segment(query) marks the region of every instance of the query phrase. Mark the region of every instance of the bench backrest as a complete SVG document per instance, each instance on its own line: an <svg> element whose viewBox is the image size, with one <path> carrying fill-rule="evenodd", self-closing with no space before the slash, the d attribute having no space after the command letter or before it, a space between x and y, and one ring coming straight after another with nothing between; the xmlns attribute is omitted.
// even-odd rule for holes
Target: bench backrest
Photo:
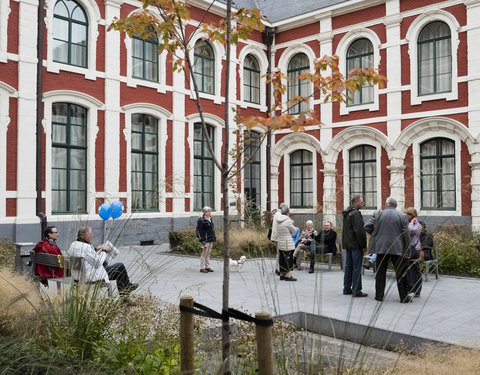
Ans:
<svg viewBox="0 0 480 375"><path fill-rule="evenodd" d="M35 274L35 265L42 265L64 269L65 271L65 276L70 276L71 270L75 270L81 272L83 263L83 258L79 257L69 257L67 256L50 254L31 251L30 253L30 257L32 264L32 276L36 275Z"/></svg>

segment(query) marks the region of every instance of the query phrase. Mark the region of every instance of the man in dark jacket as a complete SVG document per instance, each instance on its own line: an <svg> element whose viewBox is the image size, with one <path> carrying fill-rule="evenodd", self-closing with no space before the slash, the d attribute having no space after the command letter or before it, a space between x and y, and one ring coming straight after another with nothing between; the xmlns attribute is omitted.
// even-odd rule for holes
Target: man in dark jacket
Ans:
<svg viewBox="0 0 480 375"><path fill-rule="evenodd" d="M201 248L202 250L200 260L200 272L204 273L215 272L210 267L209 260L210 262L210 256L214 241L216 243L216 238L214 228L214 224L211 217L211 208L206 205L203 209L203 216L198 219L196 227L196 234L201 244Z"/></svg>
<svg viewBox="0 0 480 375"><path fill-rule="evenodd" d="M364 206L363 197L359 195L354 195L351 200L351 204L347 209L343 211L343 226L342 245L346 252L346 258L343 294L355 297L366 297L367 293L362 293L362 286L361 275L363 259L363 255L366 250L366 233L364 229L364 223L362 215L359 210Z"/></svg>
<svg viewBox="0 0 480 375"><path fill-rule="evenodd" d="M337 252L336 242L337 234L332 228L332 224L330 221L326 221L324 225L324 230L314 237L314 241L311 241L310 248L310 266L309 273L314 273L315 256L317 252L323 254L329 253L333 253L335 256Z"/></svg>

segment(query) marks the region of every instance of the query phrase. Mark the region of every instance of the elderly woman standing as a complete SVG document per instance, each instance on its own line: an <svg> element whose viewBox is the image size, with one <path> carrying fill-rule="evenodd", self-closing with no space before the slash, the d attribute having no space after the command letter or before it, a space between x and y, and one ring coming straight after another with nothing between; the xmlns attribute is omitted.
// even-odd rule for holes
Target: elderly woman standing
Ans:
<svg viewBox="0 0 480 375"><path fill-rule="evenodd" d="M293 254L295 247L292 236L296 231L293 220L289 216L289 209L287 205L280 206L280 215L276 214L274 219L276 222L277 237L276 241L279 254L280 276L280 280L291 281L297 281L297 279L290 275L293 265Z"/></svg>
<svg viewBox="0 0 480 375"><path fill-rule="evenodd" d="M212 248L213 244L216 240L214 229L214 224L211 217L211 208L206 205L203 209L203 216L198 219L196 229L196 233L197 237L201 243L202 251L200 259L200 272L204 273L215 272L210 267L209 261Z"/></svg>
<svg viewBox="0 0 480 375"><path fill-rule="evenodd" d="M407 286L410 297L420 297L420 293L422 288L422 273L420 269L419 260L421 245L420 237L422 230L422 226L417 218L417 209L410 207L403 211L407 214L409 223L408 227L410 238L410 243L411 251L407 252L410 254L408 269L406 277L407 281Z"/></svg>

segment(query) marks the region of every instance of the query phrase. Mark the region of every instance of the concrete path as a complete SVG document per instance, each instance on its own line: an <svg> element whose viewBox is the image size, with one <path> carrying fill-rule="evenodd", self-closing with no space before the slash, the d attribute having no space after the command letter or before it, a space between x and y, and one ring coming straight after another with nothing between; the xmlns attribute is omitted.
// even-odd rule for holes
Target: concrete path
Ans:
<svg viewBox="0 0 480 375"><path fill-rule="evenodd" d="M230 274L230 307L253 314L259 311L266 311L275 316L294 314L299 312L341 322L347 322L364 327L374 327L384 332L395 332L409 336L416 336L424 339L465 346L480 348L480 279L441 276L437 281L433 275L424 285L421 297L416 299L410 304L400 304L393 272L388 274L385 300L382 304L374 300L374 275L372 271L366 271L363 277L363 291L370 295L366 298L354 298L342 295L343 273L338 266L328 272L325 264L318 264L315 274L309 274L306 270L293 272L298 282L282 282L274 273L274 259L248 259L241 271L232 270ZM170 303L178 304L181 295L191 295L198 302L220 312L222 304L223 261L211 260L212 273L199 273L199 257L171 255L168 251L168 244L160 246L122 248L118 260L124 261L133 281L142 284L137 293L150 293Z"/></svg>

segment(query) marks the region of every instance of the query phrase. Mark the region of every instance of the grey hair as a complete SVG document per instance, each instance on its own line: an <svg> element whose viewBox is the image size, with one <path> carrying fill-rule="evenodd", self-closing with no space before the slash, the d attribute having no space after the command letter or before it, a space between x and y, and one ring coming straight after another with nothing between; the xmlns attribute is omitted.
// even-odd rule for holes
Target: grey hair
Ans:
<svg viewBox="0 0 480 375"><path fill-rule="evenodd" d="M396 199L392 197L388 197L386 200L386 206L396 208L397 206L397 201Z"/></svg>
<svg viewBox="0 0 480 375"><path fill-rule="evenodd" d="M285 215L289 213L289 208L287 204L286 203L282 203L279 208L280 210L282 215Z"/></svg>
<svg viewBox="0 0 480 375"><path fill-rule="evenodd" d="M77 241L86 242L87 242L87 236L89 235L91 228L92 227L87 226L83 226L79 228L77 232Z"/></svg>
<svg viewBox="0 0 480 375"><path fill-rule="evenodd" d="M313 225L313 221L311 220L307 220L306 223L306 225L311 224Z"/></svg>
<svg viewBox="0 0 480 375"><path fill-rule="evenodd" d="M203 208L203 213L205 213L209 211L211 212L212 211L211 207L207 206L206 206L204 207Z"/></svg>

